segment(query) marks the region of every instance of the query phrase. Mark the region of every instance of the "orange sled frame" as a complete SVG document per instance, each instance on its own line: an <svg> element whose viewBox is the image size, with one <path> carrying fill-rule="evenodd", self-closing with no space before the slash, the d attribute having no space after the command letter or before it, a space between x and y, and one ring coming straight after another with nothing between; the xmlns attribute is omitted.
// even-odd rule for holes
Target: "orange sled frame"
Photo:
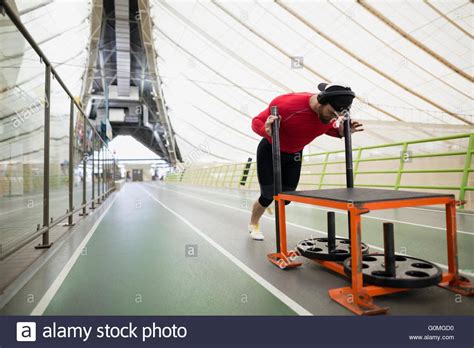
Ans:
<svg viewBox="0 0 474 348"><path fill-rule="evenodd" d="M401 288L393 288L377 286L364 286L363 282L361 250L361 215L373 210L392 209L396 208L444 204L446 211L448 271L443 273L442 281L437 285L444 288L466 296L473 296L474 288L469 280L459 275L458 266L456 215L456 205L464 203L446 196L360 203L354 204L325 199L305 197L283 193L274 197L278 204L279 216L280 252L267 255L270 261L282 269L296 268L303 263L295 261L296 257L300 256L297 250L287 250L285 201L291 201L349 211L350 218L351 260L352 267L351 286L339 288L329 289L329 295L332 299L356 314L361 315L367 315L382 314L388 312L388 307L380 307L373 303L373 297L410 290ZM318 264L346 277L343 265L337 262L313 260Z"/></svg>

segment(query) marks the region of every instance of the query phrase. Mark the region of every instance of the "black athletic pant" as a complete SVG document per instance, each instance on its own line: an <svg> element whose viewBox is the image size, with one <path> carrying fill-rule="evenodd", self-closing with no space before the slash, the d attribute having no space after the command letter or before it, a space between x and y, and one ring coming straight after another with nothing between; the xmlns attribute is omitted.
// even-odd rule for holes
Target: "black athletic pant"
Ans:
<svg viewBox="0 0 474 348"><path fill-rule="evenodd" d="M263 207L267 207L272 203L274 194L273 175L272 150L272 146L266 138L262 138L258 146L257 153L257 171L261 194L258 200ZM291 154L281 152L282 191L294 191L297 187L300 177L302 157L302 151L301 151ZM285 204L290 204L288 200Z"/></svg>

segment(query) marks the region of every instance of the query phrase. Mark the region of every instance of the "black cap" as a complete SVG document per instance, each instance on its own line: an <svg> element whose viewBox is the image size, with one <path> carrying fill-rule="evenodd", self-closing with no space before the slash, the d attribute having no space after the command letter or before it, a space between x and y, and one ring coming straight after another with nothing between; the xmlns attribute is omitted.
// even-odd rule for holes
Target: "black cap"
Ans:
<svg viewBox="0 0 474 348"><path fill-rule="evenodd" d="M337 112L342 112L342 111L350 109L353 100L355 96L350 87L343 86L341 85L324 83L320 83L318 86L319 91L328 92L345 91L350 91L351 93L347 95L340 95L332 96L328 95L322 99L326 102L324 103L329 103Z"/></svg>

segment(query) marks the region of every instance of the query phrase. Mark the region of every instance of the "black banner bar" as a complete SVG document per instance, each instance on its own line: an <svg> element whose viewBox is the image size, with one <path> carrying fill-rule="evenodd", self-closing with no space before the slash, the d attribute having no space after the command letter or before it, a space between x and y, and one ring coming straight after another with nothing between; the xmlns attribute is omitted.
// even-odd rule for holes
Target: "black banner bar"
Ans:
<svg viewBox="0 0 474 348"><path fill-rule="evenodd" d="M367 317L327 317L323 316L305 317L268 317L254 316L250 317L234 316L211 317L195 316L186 317L96 316L4 316L0 318L0 348L19 347L129 347L148 346L185 347L349 347L431 347L473 347L473 317L448 316L438 317L389 316ZM35 340L28 343L28 339Z"/></svg>

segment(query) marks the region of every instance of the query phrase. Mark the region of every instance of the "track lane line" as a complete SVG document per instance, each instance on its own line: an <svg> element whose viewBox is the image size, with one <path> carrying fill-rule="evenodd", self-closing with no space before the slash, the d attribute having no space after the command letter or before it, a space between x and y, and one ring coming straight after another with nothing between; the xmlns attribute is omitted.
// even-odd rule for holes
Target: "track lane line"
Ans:
<svg viewBox="0 0 474 348"><path fill-rule="evenodd" d="M191 195L165 188L152 185L146 185L158 189L162 189L166 191L174 192L174 193L186 196L212 204L223 207L243 212L249 215L250 211L243 209L237 208L226 204L218 203ZM310 231L325 235L328 233L316 229L293 223L287 221L287 225L289 225ZM467 276L474 277L474 273L467 270L459 270L459 273ZM369 247L383 252L384 249L375 245L366 243ZM432 262L434 264L442 268L447 270L448 266L440 263ZM262 218L268 219L274 221L274 218L263 215ZM347 238L344 236L336 235L336 237L341 238ZM399 254L397 255L410 256L410 255Z"/></svg>
<svg viewBox="0 0 474 348"><path fill-rule="evenodd" d="M121 192L117 192L110 204L103 212L100 217L96 221L91 229L79 245L68 261L64 266L56 278L42 297L41 299L32 311L30 315L42 315L47 308L59 289L81 254L84 248L95 232L100 223L112 206L120 193Z"/></svg>
<svg viewBox="0 0 474 348"><path fill-rule="evenodd" d="M165 209L174 215L217 250L264 288L299 315L303 315L307 316L313 314L307 310L280 290L266 280L221 246L207 235L200 230L185 218L167 206L146 189L142 187L139 187L148 195Z"/></svg>
<svg viewBox="0 0 474 348"><path fill-rule="evenodd" d="M420 224L412 222L385 218L370 216L364 216L364 219L371 219L380 220L384 221L410 225L444 231L446 230L445 228L428 225ZM311 209L323 211L329 211L329 209L319 208L315 206L310 206L296 202L294 202L296 206L307 209ZM230 197L239 198L246 198L239 196L220 192L216 192L209 190L199 190L197 191L208 192L213 194L217 194ZM457 233L474 236L474 232L469 232L465 231L457 230ZM341 211L335 210L335 213L340 214L347 214ZM430 210L428 209L422 209L425 210Z"/></svg>

